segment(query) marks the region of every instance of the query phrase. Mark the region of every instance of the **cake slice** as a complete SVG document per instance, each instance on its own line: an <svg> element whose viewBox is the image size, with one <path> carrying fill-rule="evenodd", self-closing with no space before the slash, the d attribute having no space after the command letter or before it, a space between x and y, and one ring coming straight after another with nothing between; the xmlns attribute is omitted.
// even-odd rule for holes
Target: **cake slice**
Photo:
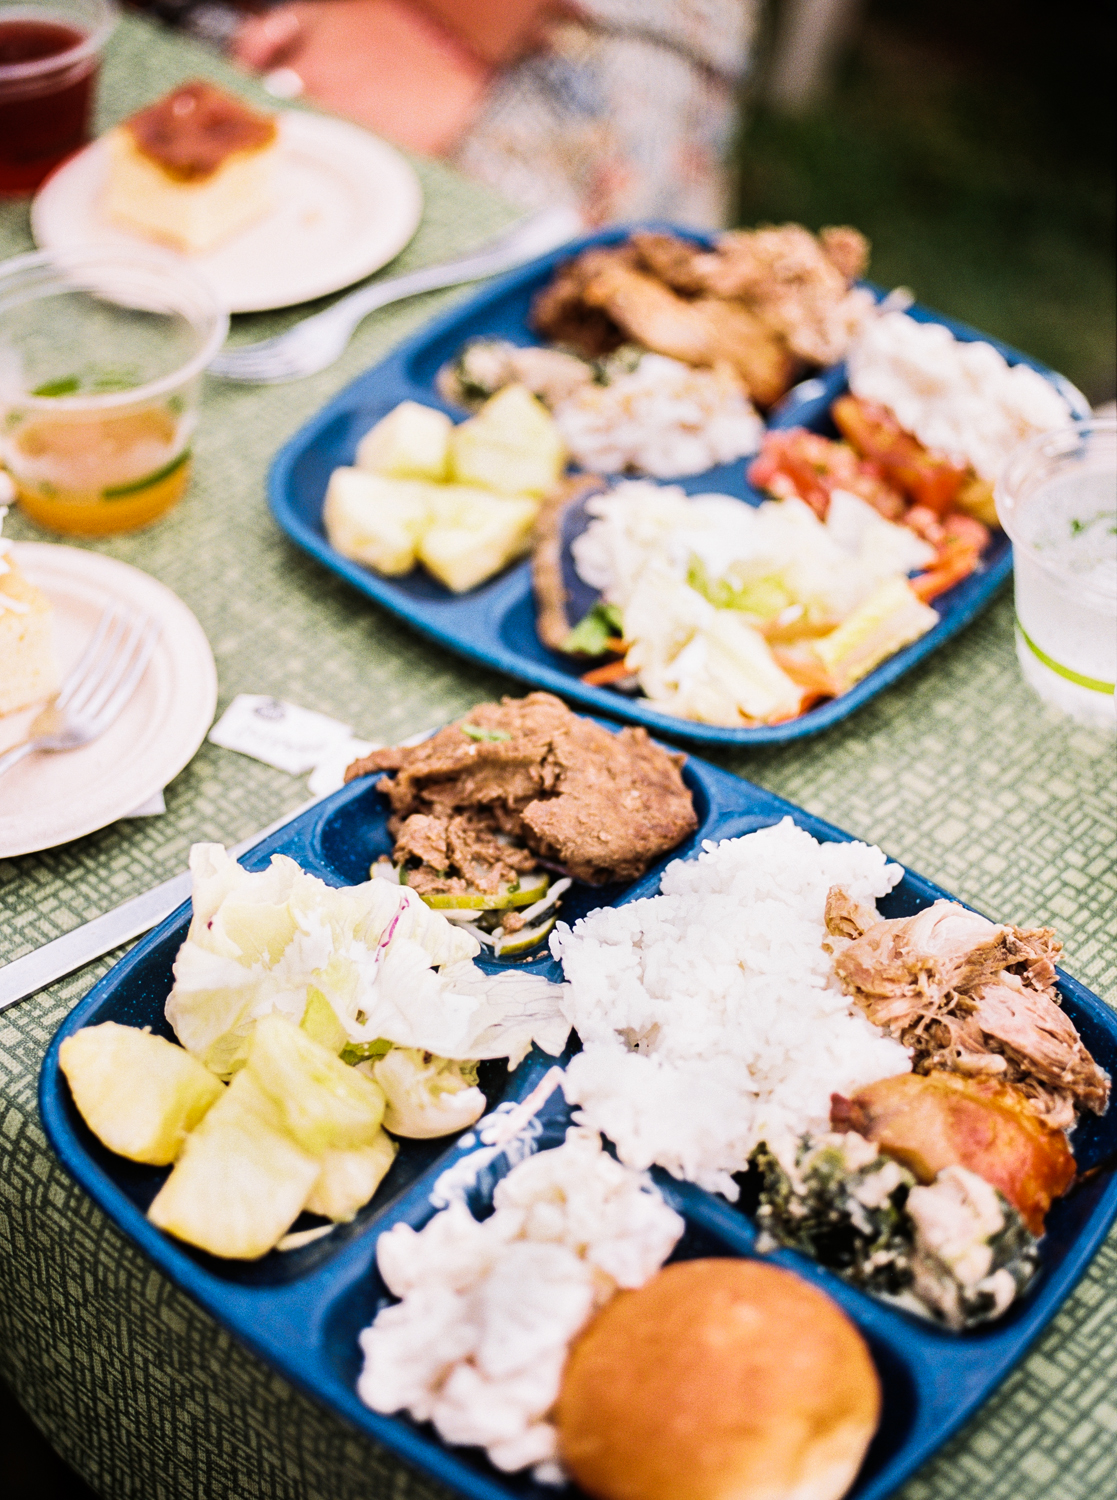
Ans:
<svg viewBox="0 0 1117 1500"><path fill-rule="evenodd" d="M52 634L52 607L45 595L25 578L10 555L10 544L0 539L0 716L44 700L57 692L59 677L54 657ZM6 511L0 507L0 527Z"/></svg>
<svg viewBox="0 0 1117 1500"><path fill-rule="evenodd" d="M266 214L272 206L272 181L278 133L275 117L258 112L206 82L192 80L132 116L108 135L109 169L106 208L110 217L142 234L189 253L201 253L222 242Z"/></svg>

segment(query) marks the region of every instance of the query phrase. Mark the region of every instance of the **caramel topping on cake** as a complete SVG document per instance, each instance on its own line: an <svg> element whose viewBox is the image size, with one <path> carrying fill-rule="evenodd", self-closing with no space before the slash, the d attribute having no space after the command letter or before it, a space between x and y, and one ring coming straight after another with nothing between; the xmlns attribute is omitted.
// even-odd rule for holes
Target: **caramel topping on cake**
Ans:
<svg viewBox="0 0 1117 1500"><path fill-rule="evenodd" d="M195 80L179 87L164 98L138 112L124 123L139 150L177 181L198 182L211 176L234 154L260 150L274 143L278 129L274 118L252 110L238 100L207 83Z"/></svg>

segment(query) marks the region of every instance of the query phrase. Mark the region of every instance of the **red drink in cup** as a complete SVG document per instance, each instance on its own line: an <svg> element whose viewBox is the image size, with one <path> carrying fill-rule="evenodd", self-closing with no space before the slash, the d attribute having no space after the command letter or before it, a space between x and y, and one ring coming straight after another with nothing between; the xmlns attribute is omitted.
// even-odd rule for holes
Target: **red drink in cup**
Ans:
<svg viewBox="0 0 1117 1500"><path fill-rule="evenodd" d="M103 46L118 17L112 0L0 0L0 195L30 194L52 169L89 139L94 91Z"/></svg>

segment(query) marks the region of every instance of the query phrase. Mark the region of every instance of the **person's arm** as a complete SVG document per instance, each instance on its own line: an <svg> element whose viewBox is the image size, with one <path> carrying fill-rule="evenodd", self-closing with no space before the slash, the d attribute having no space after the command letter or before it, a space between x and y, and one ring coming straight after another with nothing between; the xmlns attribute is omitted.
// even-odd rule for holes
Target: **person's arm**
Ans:
<svg viewBox="0 0 1117 1500"><path fill-rule="evenodd" d="M242 66L263 72L284 67L297 76L308 99L354 119L406 147L433 155L448 152L472 122L498 67L510 62L537 43L547 19L566 9L560 0L360 0L297 0L259 16L247 18L232 40L230 52Z"/></svg>
<svg viewBox="0 0 1117 1500"><path fill-rule="evenodd" d="M466 46L477 58L492 65L505 65L532 50L543 40L548 23L574 7L557 0L412 0L416 8L423 11Z"/></svg>
<svg viewBox="0 0 1117 1500"><path fill-rule="evenodd" d="M243 67L262 72L285 68L298 76L306 97L326 108L352 118L408 149L438 155L450 149L476 115L494 70L431 16L404 0L296 0L264 14L247 18L233 39L229 52Z"/></svg>

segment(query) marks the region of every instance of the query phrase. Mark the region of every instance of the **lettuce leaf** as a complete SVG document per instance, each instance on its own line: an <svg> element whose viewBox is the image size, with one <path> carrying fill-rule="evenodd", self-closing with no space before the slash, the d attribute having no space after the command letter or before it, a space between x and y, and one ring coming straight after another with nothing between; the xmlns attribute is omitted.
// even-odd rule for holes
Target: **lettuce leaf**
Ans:
<svg viewBox="0 0 1117 1500"><path fill-rule="evenodd" d="M470 962L480 948L475 938L430 908L409 888L374 879L354 887L332 888L280 854L265 871L247 873L218 845L196 845L191 853L195 915L174 963L175 982L166 1004L166 1014L183 1046L219 1076L227 1077L244 1065L257 1019L277 1012L299 1026L311 1006L314 1033L323 1033L323 1005L330 1007L344 1037L343 1050L378 1054L386 1042L456 1059L508 1057L514 1067L536 1039L547 1051L560 1052L566 1036L565 1024L556 1018L562 987L524 974L485 975Z"/></svg>

